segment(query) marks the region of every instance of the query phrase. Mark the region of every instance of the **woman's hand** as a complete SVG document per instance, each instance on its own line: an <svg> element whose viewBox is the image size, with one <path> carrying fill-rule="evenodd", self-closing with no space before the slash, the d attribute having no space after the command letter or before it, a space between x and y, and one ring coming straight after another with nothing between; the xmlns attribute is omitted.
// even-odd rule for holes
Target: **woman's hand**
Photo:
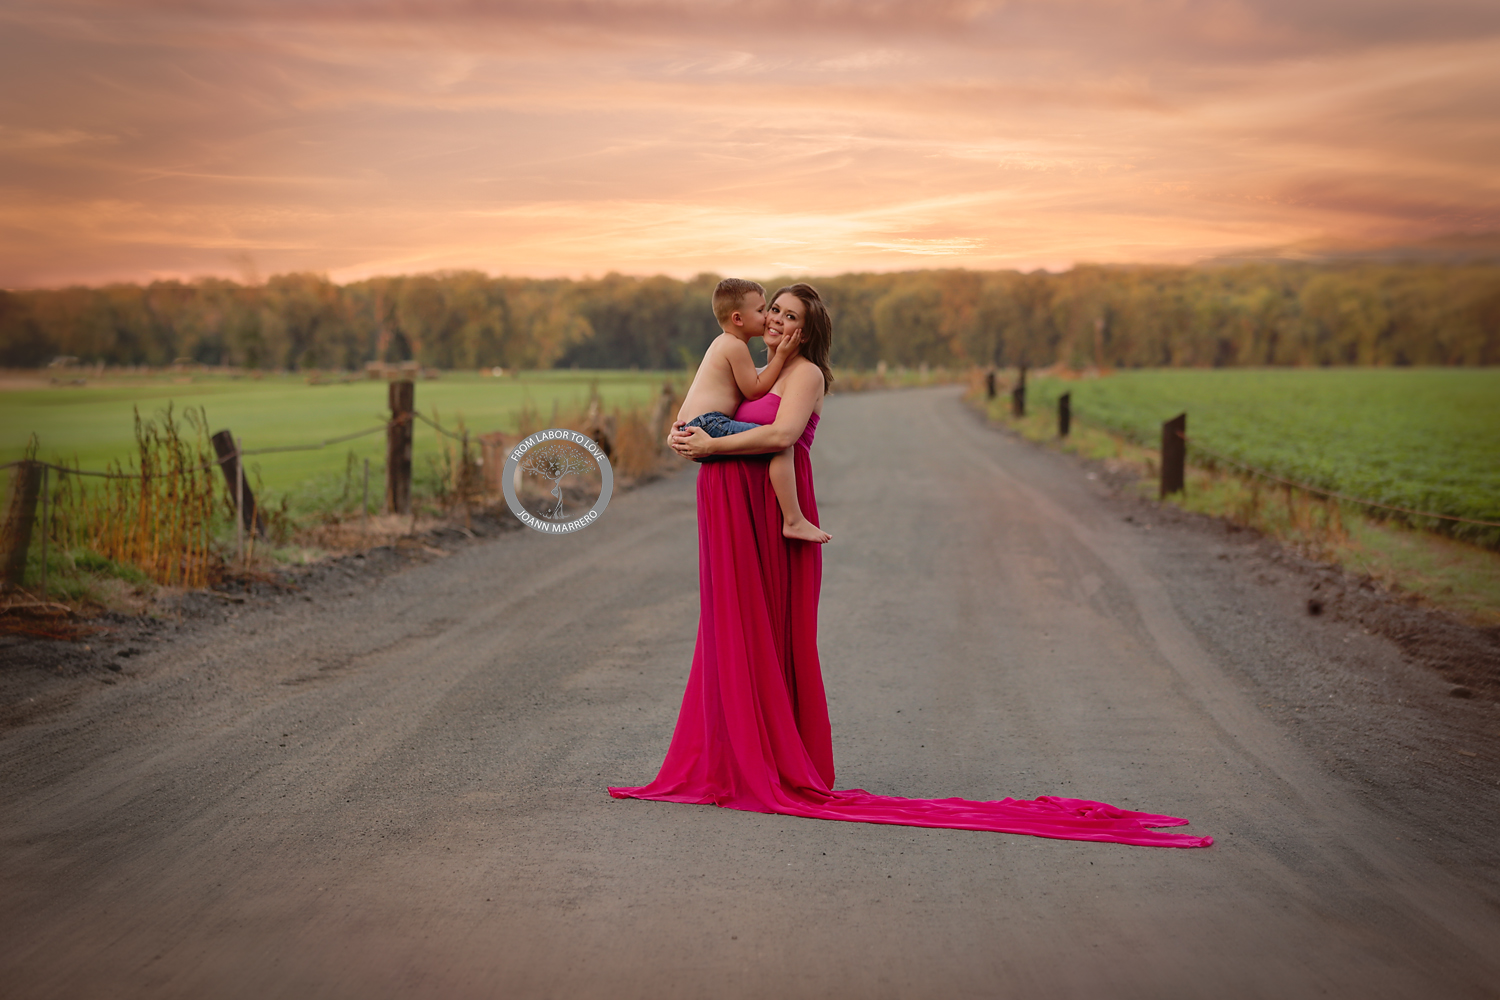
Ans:
<svg viewBox="0 0 1500 1000"><path fill-rule="evenodd" d="M792 362L792 372L784 377L781 399L774 422L720 438L712 438L698 428L692 428L695 434L690 437L684 428L676 428L668 440L670 446L685 457L762 455L781 451L798 440L823 394L824 385L822 373L815 365L802 359Z"/></svg>
<svg viewBox="0 0 1500 1000"><path fill-rule="evenodd" d="M686 458L697 459L714 453L714 439L700 427L687 427L681 422L673 424L673 429L668 438L668 444L676 452Z"/></svg>

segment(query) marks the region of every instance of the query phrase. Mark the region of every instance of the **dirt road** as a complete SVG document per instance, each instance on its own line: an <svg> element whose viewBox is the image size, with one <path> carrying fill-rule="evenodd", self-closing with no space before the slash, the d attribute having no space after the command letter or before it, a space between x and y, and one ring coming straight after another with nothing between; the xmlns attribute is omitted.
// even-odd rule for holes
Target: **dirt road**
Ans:
<svg viewBox="0 0 1500 1000"><path fill-rule="evenodd" d="M244 608L234 620L131 659L120 683L95 689L62 712L0 734L0 981L9 997L1050 997L1479 997L1500 995L1500 889L1494 828L1500 813L1500 711L1491 701L1447 699L1445 684L1350 622L1308 617L1299 582L1246 539L1111 498L1084 467L984 427L945 389L830 399L814 457L828 547L820 634L842 786L923 797L1081 796L1188 817L1218 844L1196 852L1074 843L993 834L841 824L609 798L604 786L646 782L664 752L688 667L696 622L696 543L691 472L616 497L600 524L568 537L518 532L368 586Z"/></svg>

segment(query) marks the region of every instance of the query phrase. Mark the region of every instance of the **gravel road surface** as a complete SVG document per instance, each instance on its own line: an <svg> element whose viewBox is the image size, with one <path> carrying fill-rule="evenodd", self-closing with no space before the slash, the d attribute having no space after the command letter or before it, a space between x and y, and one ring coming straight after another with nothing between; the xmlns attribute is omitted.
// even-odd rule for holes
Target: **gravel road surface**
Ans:
<svg viewBox="0 0 1500 1000"><path fill-rule="evenodd" d="M604 786L648 781L665 751L691 657L698 605L692 470L616 497L599 525L562 538L517 531L397 574L234 607L226 620L154 646L55 710L0 731L0 989L8 997L1203 997L1500 997L1500 708L1489 698L1448 698L1450 684L1350 618L1306 613L1308 581L1261 540L1114 495L1090 467L986 428L949 389L833 397L814 456L827 548L820 634L841 786L922 797L1077 796L1186 817L1218 842L1208 850L1169 850L818 821L609 798Z"/></svg>

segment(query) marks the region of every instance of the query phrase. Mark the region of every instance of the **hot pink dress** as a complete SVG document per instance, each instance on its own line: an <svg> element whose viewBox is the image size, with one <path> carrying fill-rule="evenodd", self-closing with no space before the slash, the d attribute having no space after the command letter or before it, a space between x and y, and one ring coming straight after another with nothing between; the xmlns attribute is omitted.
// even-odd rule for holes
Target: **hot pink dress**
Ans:
<svg viewBox="0 0 1500 1000"><path fill-rule="evenodd" d="M816 641L822 546L783 538L781 511L768 477L768 456L748 456L701 464L697 482L701 608L697 643L684 698L666 758L655 780L643 787L610 787L613 797L716 805L743 810L833 820L978 830L1151 846L1196 847L1212 845L1212 838L1158 832L1152 828L1186 825L1186 819L1124 810L1105 803L1048 796L1032 800L913 799L876 795L857 789L835 790L830 727ZM820 416L813 414L793 451L799 501L808 520L818 523L809 451ZM739 406L735 419L773 423L780 398L769 394Z"/></svg>

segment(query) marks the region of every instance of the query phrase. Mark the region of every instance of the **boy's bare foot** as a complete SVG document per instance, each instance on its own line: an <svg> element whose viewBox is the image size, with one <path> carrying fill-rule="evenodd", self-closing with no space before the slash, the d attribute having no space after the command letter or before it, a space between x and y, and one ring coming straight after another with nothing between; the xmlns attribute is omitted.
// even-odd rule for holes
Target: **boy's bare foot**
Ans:
<svg viewBox="0 0 1500 1000"><path fill-rule="evenodd" d="M831 540L831 536L804 518L796 523L784 522L783 537L824 544Z"/></svg>

